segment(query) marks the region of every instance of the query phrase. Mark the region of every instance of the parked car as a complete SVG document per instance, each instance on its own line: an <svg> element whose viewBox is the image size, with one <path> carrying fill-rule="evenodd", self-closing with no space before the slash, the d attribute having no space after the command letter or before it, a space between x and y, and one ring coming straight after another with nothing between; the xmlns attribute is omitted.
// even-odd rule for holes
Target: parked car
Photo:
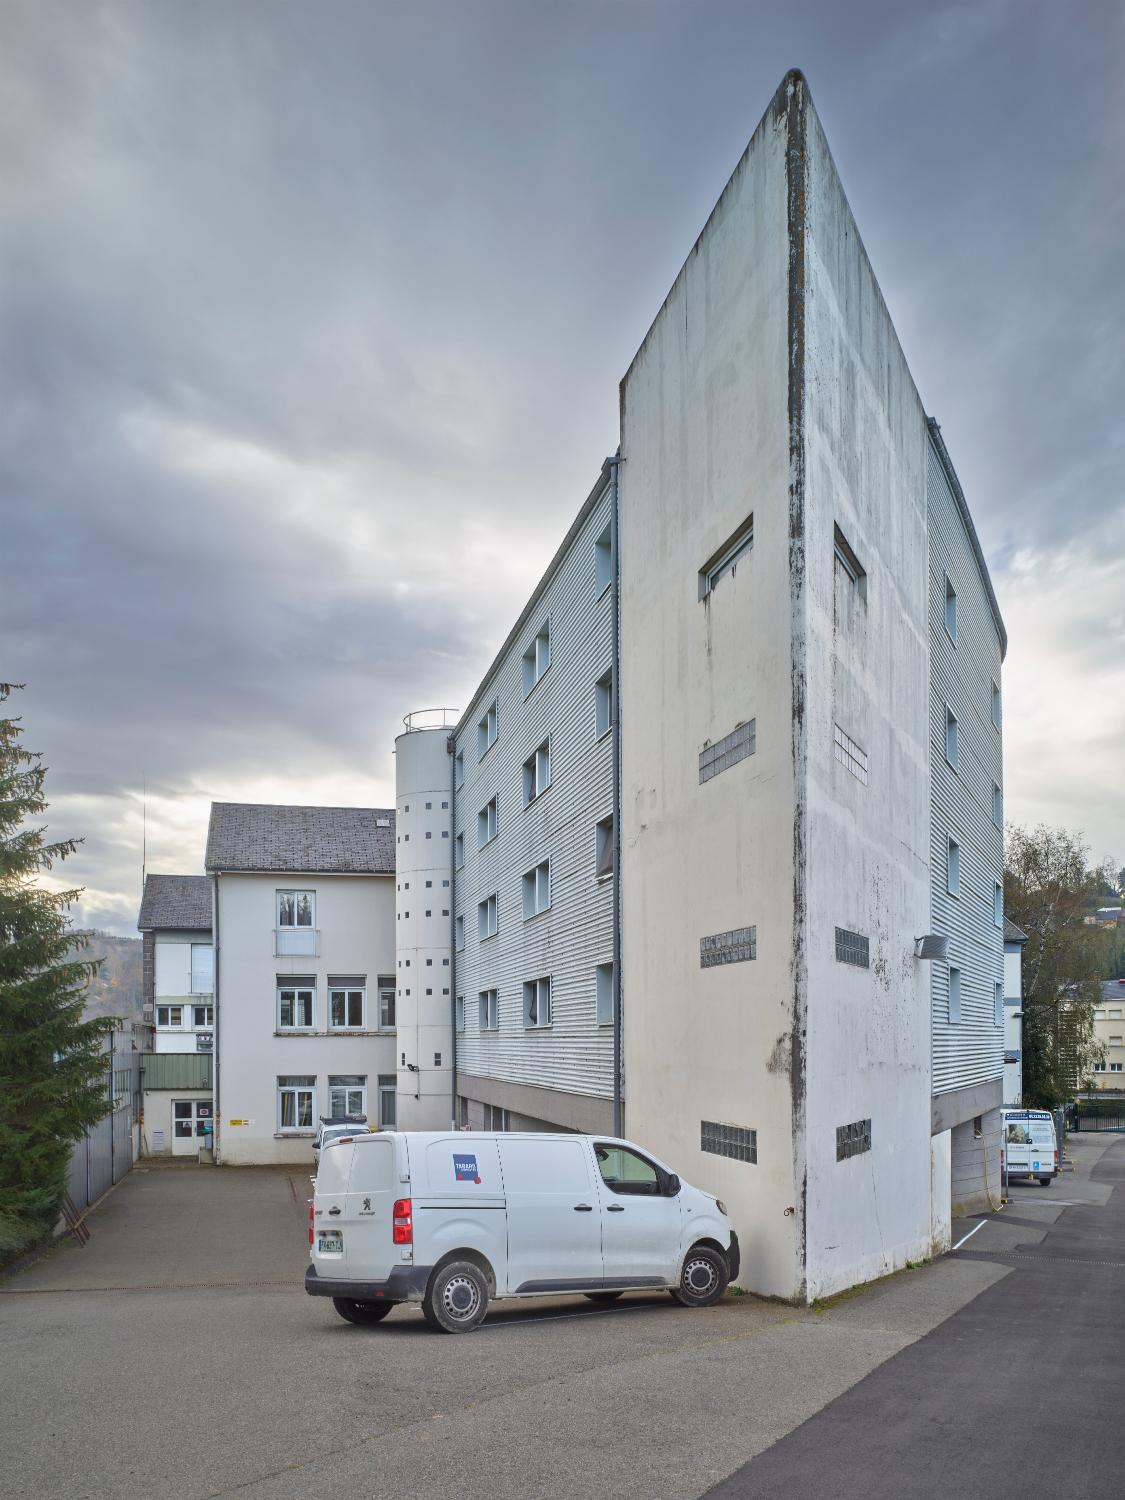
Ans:
<svg viewBox="0 0 1125 1500"><path fill-rule="evenodd" d="M356 1324L376 1324L400 1303L416 1303L432 1328L451 1333L468 1331L480 1324L492 1299L576 1292L598 1301L611 1301L627 1290L667 1289L678 1302L696 1308L714 1303L739 1272L739 1244L722 1202L686 1183L654 1156L626 1140L578 1135L384 1132L341 1136L324 1146L309 1221L310 1260L305 1283L308 1294L330 1297L339 1316Z"/></svg>
<svg viewBox="0 0 1125 1500"><path fill-rule="evenodd" d="M1002 1139L1003 1167L1009 1180L1036 1178L1042 1186L1050 1186L1058 1173L1059 1155L1054 1118L1049 1111L1041 1110L1005 1108L1002 1112Z"/></svg>
<svg viewBox="0 0 1125 1500"><path fill-rule="evenodd" d="M323 1147L327 1142L359 1131L364 1132L370 1129L366 1115L320 1117L312 1146L314 1163L318 1165Z"/></svg>

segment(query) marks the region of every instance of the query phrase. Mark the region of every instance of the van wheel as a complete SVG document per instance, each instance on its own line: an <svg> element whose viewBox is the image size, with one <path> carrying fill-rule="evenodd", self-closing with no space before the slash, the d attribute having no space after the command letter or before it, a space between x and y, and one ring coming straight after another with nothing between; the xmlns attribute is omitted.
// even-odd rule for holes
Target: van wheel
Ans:
<svg viewBox="0 0 1125 1500"><path fill-rule="evenodd" d="M678 1287L671 1290L672 1297L684 1306L699 1307L712 1305L721 1297L729 1281L729 1272L725 1259L720 1253L705 1245L697 1245L690 1250L684 1260Z"/></svg>
<svg viewBox="0 0 1125 1500"><path fill-rule="evenodd" d="M358 1325L370 1325L382 1321L398 1304L393 1301L362 1301L334 1296L332 1300L336 1312L345 1320Z"/></svg>
<svg viewBox="0 0 1125 1500"><path fill-rule="evenodd" d="M486 1315L489 1296L488 1282L481 1270L474 1263L453 1261L441 1267L431 1276L422 1305L423 1314L427 1323L436 1330L448 1333L468 1332L476 1328Z"/></svg>
<svg viewBox="0 0 1125 1500"><path fill-rule="evenodd" d="M1053 1179L1049 1177L1041 1177L1038 1179L1041 1186L1047 1187L1051 1186Z"/></svg>
<svg viewBox="0 0 1125 1500"><path fill-rule="evenodd" d="M584 1294L590 1301L597 1303L608 1303L616 1300L623 1295L622 1290L609 1290L611 1291L589 1292Z"/></svg>

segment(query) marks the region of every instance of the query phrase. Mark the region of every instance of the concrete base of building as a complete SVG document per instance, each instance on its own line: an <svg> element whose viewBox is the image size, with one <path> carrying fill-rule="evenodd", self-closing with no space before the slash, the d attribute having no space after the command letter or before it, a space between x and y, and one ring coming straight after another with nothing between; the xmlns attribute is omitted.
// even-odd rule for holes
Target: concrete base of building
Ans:
<svg viewBox="0 0 1125 1500"><path fill-rule="evenodd" d="M1001 1140L1001 1114L998 1108L953 1127L951 1134L951 1204L954 1217L994 1211L1000 1206L1002 1193L1000 1162Z"/></svg>
<svg viewBox="0 0 1125 1500"><path fill-rule="evenodd" d="M462 1112L461 1121L472 1129L493 1129L493 1110L502 1110L508 1113L507 1128L514 1130L547 1131L572 1131L591 1134L611 1134L613 1127L613 1100L526 1085L459 1072L457 1080L457 1090Z"/></svg>
<svg viewBox="0 0 1125 1500"><path fill-rule="evenodd" d="M997 1078L987 1082L933 1095L931 1101L931 1134L935 1135L1001 1107L1003 1098L1003 1079Z"/></svg>

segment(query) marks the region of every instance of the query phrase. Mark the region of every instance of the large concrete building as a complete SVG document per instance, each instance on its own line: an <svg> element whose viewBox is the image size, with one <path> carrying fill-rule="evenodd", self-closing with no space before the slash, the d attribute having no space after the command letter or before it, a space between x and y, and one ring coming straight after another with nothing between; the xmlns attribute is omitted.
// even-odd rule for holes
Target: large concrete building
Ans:
<svg viewBox="0 0 1125 1500"><path fill-rule="evenodd" d="M765 1293L808 1299L903 1265L947 1243L951 1212L992 1196L1003 1063L1000 674L1006 639L976 534L945 446L916 391L801 75L785 79L621 383L621 441L453 733L444 735L450 757L451 989L446 1023L456 1038L456 1077L418 1123L525 1128L623 1129L728 1202L743 1243L743 1284Z"/></svg>

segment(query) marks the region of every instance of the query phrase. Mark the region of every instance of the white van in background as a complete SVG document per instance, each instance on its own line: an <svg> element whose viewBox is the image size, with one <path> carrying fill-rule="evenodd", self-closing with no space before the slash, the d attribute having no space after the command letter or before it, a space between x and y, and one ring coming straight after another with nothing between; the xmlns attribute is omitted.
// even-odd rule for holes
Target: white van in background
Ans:
<svg viewBox="0 0 1125 1500"><path fill-rule="evenodd" d="M1004 1108L1002 1112L1002 1171L1010 1180L1036 1177L1041 1185L1049 1187L1058 1173L1059 1157L1054 1117L1047 1110Z"/></svg>
<svg viewBox="0 0 1125 1500"><path fill-rule="evenodd" d="M308 1294L332 1297L337 1312L351 1323L376 1323L401 1302L419 1303L430 1326L449 1333L471 1330L484 1318L490 1299L578 1292L596 1300L612 1300L627 1290L665 1288L684 1306L705 1306L716 1301L739 1270L739 1243L721 1202L681 1181L665 1164L625 1140L577 1135L383 1132L342 1137L324 1146L309 1221L310 1259L305 1283Z"/></svg>

